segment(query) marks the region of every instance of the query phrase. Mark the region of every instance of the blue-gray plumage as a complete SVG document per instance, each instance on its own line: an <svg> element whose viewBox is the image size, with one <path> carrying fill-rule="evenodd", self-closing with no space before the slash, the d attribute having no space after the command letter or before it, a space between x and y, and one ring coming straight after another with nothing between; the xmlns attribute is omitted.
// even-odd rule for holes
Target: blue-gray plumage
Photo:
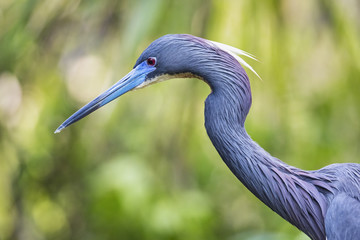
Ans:
<svg viewBox="0 0 360 240"><path fill-rule="evenodd" d="M223 48L224 45L189 35L177 34L164 36L151 43L138 59L132 71L112 87L67 119L55 132L58 132L126 92L136 88L140 88L154 82L175 77L194 77L204 80L210 87L212 91L205 101L205 125L208 135L224 162L236 176L249 190L274 211L308 235L311 239L322 240L349 240L360 239L360 164L351 163L339 164L333 164L316 171L306 171L288 165L272 156L251 139L244 127L244 123L250 108L252 100L249 80L245 71L230 49Z"/></svg>

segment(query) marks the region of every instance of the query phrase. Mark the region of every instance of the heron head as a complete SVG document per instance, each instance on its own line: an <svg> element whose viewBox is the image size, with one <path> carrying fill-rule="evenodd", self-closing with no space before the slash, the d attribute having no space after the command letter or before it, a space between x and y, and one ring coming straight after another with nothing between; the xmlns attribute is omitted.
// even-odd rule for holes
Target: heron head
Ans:
<svg viewBox="0 0 360 240"><path fill-rule="evenodd" d="M187 64L182 61L184 61L184 57L178 54L184 49L176 48L182 44L173 41L175 35L166 35L154 41L141 55L138 59L133 69L125 76L104 92L72 115L66 120L56 129L55 133L59 132L63 129L88 115L94 111L110 102L129 91L147 86L148 85L160 81L171 78L171 75L183 72Z"/></svg>
<svg viewBox="0 0 360 240"><path fill-rule="evenodd" d="M243 60L234 54L240 54L248 56L246 53L234 48L232 49L225 49L232 47L193 36L184 34L172 34L161 37L150 44L139 57L133 69L125 76L103 93L87 104L68 118L56 129L55 134L68 126L76 122L94 111L110 102L129 91L136 89L142 88L156 82L166 80L171 78L188 77L207 78L203 74L204 65L209 64L213 60L217 60L215 53L221 49L226 51L240 62ZM231 53L234 49L242 52ZM207 67L214 68L211 64ZM246 62L241 62L246 65Z"/></svg>

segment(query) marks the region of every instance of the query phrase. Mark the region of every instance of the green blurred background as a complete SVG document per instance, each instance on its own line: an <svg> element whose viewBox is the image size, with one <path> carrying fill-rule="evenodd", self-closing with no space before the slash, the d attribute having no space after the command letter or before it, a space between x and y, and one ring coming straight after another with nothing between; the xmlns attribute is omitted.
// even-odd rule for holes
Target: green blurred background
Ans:
<svg viewBox="0 0 360 240"><path fill-rule="evenodd" d="M118 100L56 135L52 133L63 120L128 72L143 49L158 37L170 33L188 33L238 47L257 56L261 62L250 61L263 80L250 73L253 93L253 106L246 124L248 132L262 146L273 155L292 165L306 169L317 169L334 162L360 162L360 3L356 0L320 1L306 0L302 1L200 0L169 1L163 0L111 1L79 0L0 0L0 239L173 239L226 239L230 240L251 239L308 239L305 235L279 217L248 192L229 171L218 155L207 136L203 124L203 103L210 90L203 82L196 80L173 80L127 94Z"/></svg>

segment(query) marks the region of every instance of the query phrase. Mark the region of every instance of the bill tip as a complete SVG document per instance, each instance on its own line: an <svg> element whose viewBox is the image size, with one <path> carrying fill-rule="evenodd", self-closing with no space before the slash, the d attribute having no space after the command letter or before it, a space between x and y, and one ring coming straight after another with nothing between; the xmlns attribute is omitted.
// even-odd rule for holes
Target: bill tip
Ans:
<svg viewBox="0 0 360 240"><path fill-rule="evenodd" d="M60 133L62 131L63 127L60 126L60 127L55 130L54 133L55 134Z"/></svg>

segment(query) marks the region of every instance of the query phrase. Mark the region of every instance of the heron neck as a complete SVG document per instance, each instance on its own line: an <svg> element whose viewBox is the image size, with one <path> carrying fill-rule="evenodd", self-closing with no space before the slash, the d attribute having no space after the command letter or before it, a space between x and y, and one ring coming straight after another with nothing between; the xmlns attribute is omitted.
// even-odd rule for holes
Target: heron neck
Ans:
<svg viewBox="0 0 360 240"><path fill-rule="evenodd" d="M325 207L327 204L324 196L320 193L319 188L323 187L315 184L323 180L313 174L309 174L309 172L290 166L273 157L250 138L244 127L244 123L246 115L238 113L240 107L237 101L233 101L233 96L229 97L228 90L221 89L217 89L208 96L205 105L205 125L208 134L212 142L223 160L238 179L257 197L274 211L291 223L303 231L313 239L325 239L324 221Z"/></svg>

